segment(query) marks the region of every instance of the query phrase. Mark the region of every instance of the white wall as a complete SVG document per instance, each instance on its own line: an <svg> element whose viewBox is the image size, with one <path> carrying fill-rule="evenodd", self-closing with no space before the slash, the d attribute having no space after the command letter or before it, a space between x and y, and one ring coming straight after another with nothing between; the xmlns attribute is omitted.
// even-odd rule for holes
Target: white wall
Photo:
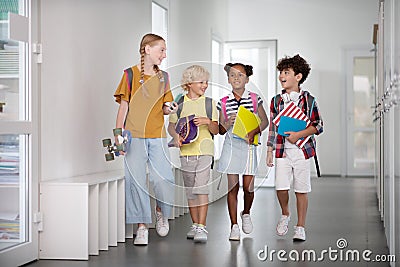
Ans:
<svg viewBox="0 0 400 267"><path fill-rule="evenodd" d="M206 0L201 1L193 0L170 0L169 27L169 46L168 50L170 67L190 61L211 61L211 32L219 35L222 39L226 38L228 31L228 26L227 22L228 16L228 0L218 0L220 1Z"/></svg>
<svg viewBox="0 0 400 267"><path fill-rule="evenodd" d="M229 11L229 41L245 40L278 39L278 59L287 55L292 56L298 53L304 57L311 65L311 74L303 86L315 95L321 110L324 121L324 134L317 138L318 153L322 175L341 175L344 167L341 163L345 153L343 144L345 140L342 129L345 125L341 111L345 108L343 99L344 93L344 60L343 56L345 48L372 46L373 24L377 23L378 11L378 0L339 0L331 1L309 0L256 0L244 2L239 0L230 0Z"/></svg>
<svg viewBox="0 0 400 267"><path fill-rule="evenodd" d="M212 34L217 35L222 41L227 37L228 29L227 19L228 5L228 0L218 0L220 1L206 0L201 1L193 0L170 0L169 11L169 45L168 49L169 67L168 71L170 75L172 88L177 92L181 91L180 87L180 83L182 72L186 67L195 63L201 64L211 72L211 61L212 57L211 50L211 46Z"/></svg>
<svg viewBox="0 0 400 267"><path fill-rule="evenodd" d="M102 146L101 139L112 136L118 106L113 99L113 94L120 80L124 68L137 63L139 59L138 47L143 34L151 31L151 0L120 0L108 1L86 0L41 0L41 41L43 45L43 61L41 69L41 176L41 180L67 177L121 168L123 163L119 160L111 163L105 161L104 156L105 150Z"/></svg>

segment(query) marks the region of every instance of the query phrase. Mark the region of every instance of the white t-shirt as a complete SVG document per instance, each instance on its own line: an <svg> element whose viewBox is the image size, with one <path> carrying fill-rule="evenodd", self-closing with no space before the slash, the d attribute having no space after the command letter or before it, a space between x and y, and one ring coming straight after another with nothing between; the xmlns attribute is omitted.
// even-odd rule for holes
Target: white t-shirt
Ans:
<svg viewBox="0 0 400 267"><path fill-rule="evenodd" d="M288 141L285 140L284 145L285 149L301 149L295 144L293 144ZM299 98L295 101L290 100L289 102L284 102L284 108L286 108L291 102L295 102L294 103L297 107L299 103Z"/></svg>

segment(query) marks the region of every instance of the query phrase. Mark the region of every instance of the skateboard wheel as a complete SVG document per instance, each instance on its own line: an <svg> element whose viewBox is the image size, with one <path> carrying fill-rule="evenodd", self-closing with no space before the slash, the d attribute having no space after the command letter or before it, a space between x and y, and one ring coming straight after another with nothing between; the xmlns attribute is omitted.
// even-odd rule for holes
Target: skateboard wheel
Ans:
<svg viewBox="0 0 400 267"><path fill-rule="evenodd" d="M105 154L106 161L109 161L114 160L114 155L111 153L107 153L109 154Z"/></svg>
<svg viewBox="0 0 400 267"><path fill-rule="evenodd" d="M102 140L103 146L103 147L107 147L112 145L111 140L112 139L104 139Z"/></svg>
<svg viewBox="0 0 400 267"><path fill-rule="evenodd" d="M117 128L113 129L113 132L114 136L122 135L122 128Z"/></svg>

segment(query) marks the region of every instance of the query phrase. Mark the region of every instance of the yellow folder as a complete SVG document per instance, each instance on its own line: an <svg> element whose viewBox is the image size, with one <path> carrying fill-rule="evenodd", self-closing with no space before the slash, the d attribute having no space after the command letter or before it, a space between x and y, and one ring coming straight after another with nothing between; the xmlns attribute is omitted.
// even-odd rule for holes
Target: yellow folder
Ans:
<svg viewBox="0 0 400 267"><path fill-rule="evenodd" d="M240 106L233 126L232 132L237 136L244 139L247 139L247 134L251 131L255 129L260 125L261 121L259 117L258 116L242 106ZM254 141L253 144L258 146L259 142L259 134L258 134L254 137Z"/></svg>

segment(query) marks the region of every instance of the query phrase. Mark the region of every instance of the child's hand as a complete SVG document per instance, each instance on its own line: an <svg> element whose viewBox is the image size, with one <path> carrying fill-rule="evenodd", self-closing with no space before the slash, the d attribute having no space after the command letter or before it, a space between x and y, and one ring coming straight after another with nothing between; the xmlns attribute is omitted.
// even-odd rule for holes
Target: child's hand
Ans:
<svg viewBox="0 0 400 267"><path fill-rule="evenodd" d="M207 117L195 117L193 120L194 124L197 126L205 125L209 125L211 122L211 120Z"/></svg>
<svg viewBox="0 0 400 267"><path fill-rule="evenodd" d="M236 113L228 117L228 119L226 123L228 127L226 128L230 128L234 123L236 118Z"/></svg>
<svg viewBox="0 0 400 267"><path fill-rule="evenodd" d="M175 147L176 147L180 148L182 145L183 138L178 134L177 134L175 135L174 136L174 143Z"/></svg>
<svg viewBox="0 0 400 267"><path fill-rule="evenodd" d="M120 145L120 142L118 136L115 136L115 144L116 146ZM123 151L119 151L120 156L121 155L125 155L125 152Z"/></svg>
<svg viewBox="0 0 400 267"><path fill-rule="evenodd" d="M272 167L274 166L273 161L273 152L271 151L267 151L266 163L268 167Z"/></svg>
<svg viewBox="0 0 400 267"><path fill-rule="evenodd" d="M163 108L164 115L167 115L176 113L178 109L178 104L175 102L165 102Z"/></svg>
<svg viewBox="0 0 400 267"><path fill-rule="evenodd" d="M301 136L297 133L299 132L295 132L289 131L290 132L286 132L284 133L290 135L286 137L286 141L287 139L290 143L294 144L299 140Z"/></svg>
<svg viewBox="0 0 400 267"><path fill-rule="evenodd" d="M251 131L247 134L247 143L249 144L253 144L255 135L258 133L257 129L255 129Z"/></svg>

